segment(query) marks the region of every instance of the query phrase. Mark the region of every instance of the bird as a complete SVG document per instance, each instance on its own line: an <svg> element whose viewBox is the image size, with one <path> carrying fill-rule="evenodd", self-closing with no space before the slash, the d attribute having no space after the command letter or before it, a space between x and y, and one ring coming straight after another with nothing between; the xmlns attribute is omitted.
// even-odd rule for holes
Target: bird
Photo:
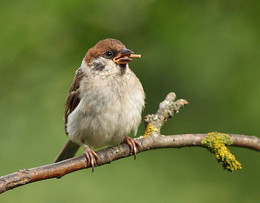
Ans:
<svg viewBox="0 0 260 203"><path fill-rule="evenodd" d="M74 156L80 146L83 146L87 167L92 167L92 172L99 161L97 153L93 149L109 146L115 146L123 142L127 143L130 148L130 152L136 159L137 148L140 146L136 140L128 136L132 130L136 136L138 127L141 121L141 116L145 103L145 95L143 87L140 81L130 68L128 63L134 58L141 58L141 54L136 54L125 46L121 41L110 38L98 41L92 48L90 48L87 52L79 68L76 72L68 94L66 99L64 116L65 126L65 131L68 137L68 140L63 147L56 158L55 162L59 162Z"/></svg>

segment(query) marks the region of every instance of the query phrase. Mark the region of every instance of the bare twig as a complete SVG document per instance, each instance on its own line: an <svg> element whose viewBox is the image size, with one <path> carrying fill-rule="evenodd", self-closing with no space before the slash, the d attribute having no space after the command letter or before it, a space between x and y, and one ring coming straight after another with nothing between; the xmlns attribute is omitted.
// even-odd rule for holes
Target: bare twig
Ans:
<svg viewBox="0 0 260 203"><path fill-rule="evenodd" d="M161 103L158 112L154 115L148 115L145 119L147 127L145 135L136 139L140 145L139 152L141 152L152 149L165 148L177 148L195 146L202 146L201 142L208 134L192 134L172 135L166 136L160 135L160 129L164 122L174 114L174 112L178 112L181 107L188 103L186 100L178 100L174 103L175 97L175 93L170 93L166 98L166 100ZM19 186L30 183L46 179L61 177L69 173L86 168L86 163L84 155L59 162L30 169L24 169L8 175L0 177L0 193L4 192ZM103 165L122 158L130 156L129 146L124 143L117 146L97 151L97 154L99 158L99 162L97 166ZM231 134L230 136L233 142L233 146L243 147L255 150L260 151L260 138L250 136Z"/></svg>

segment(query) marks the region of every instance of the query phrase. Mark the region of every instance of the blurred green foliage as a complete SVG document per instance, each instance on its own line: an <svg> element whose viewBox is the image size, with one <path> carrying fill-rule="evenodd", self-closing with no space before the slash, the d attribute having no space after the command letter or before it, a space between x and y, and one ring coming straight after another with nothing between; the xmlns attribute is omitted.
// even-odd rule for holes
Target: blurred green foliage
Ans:
<svg viewBox="0 0 260 203"><path fill-rule="evenodd" d="M29 168L51 163L66 140L63 128L63 105L75 71L79 66L87 50L100 40L109 37L119 39L129 48L142 55L142 59L131 62L130 66L142 82L147 95L144 115L155 112L168 92L175 91L178 97L187 99L190 103L180 113L166 123L162 130L162 134L197 133L215 131L259 136L260 128L260 59L260 20L259 1L240 0L236 1L180 1L160 0L128 1L118 0L112 1L54 0L22 1L1 1L0 14L0 96L0 174L5 175L23 168ZM181 150L173 149L156 150L138 154L136 162L132 157L104 166L96 168L95 173L90 170L84 170L70 174L59 180L55 179L30 184L5 193L0 198L1 202L148 202L253 202L259 201L260 163L259 152L240 148L230 148L244 168L234 173L224 172L212 154L201 148L186 148ZM138 134L145 132L142 124Z"/></svg>

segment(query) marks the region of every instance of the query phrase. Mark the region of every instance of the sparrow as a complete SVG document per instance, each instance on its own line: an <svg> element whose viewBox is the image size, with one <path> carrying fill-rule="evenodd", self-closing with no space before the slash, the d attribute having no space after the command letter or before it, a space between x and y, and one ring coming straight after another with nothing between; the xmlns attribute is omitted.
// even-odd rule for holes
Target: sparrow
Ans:
<svg viewBox="0 0 260 203"><path fill-rule="evenodd" d="M101 147L118 145L122 142L126 142L130 148L130 153L136 157L138 142L128 136L132 130L136 136L138 127L141 121L141 114L144 107L145 94L141 83L134 73L129 67L128 63L134 58L141 58L141 56L126 48L123 43L115 39L108 38L98 42L96 45L88 50L83 60L79 69L77 70L66 100L64 117L65 123L65 131L68 136L68 140L56 158L55 162L57 162L73 157L81 145L83 146L86 159L87 167L91 166L93 171L98 162L98 156L94 150Z"/></svg>

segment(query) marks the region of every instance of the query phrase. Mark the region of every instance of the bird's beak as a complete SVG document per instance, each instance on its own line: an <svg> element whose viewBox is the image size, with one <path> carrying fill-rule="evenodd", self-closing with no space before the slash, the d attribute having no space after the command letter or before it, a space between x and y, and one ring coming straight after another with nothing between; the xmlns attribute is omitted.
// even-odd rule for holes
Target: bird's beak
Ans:
<svg viewBox="0 0 260 203"><path fill-rule="evenodd" d="M128 49L124 48L123 48L121 52L115 57L114 57L113 61L117 64L126 64L130 62L131 60L132 62L132 58L141 58L141 55L137 54L134 54L134 52Z"/></svg>

